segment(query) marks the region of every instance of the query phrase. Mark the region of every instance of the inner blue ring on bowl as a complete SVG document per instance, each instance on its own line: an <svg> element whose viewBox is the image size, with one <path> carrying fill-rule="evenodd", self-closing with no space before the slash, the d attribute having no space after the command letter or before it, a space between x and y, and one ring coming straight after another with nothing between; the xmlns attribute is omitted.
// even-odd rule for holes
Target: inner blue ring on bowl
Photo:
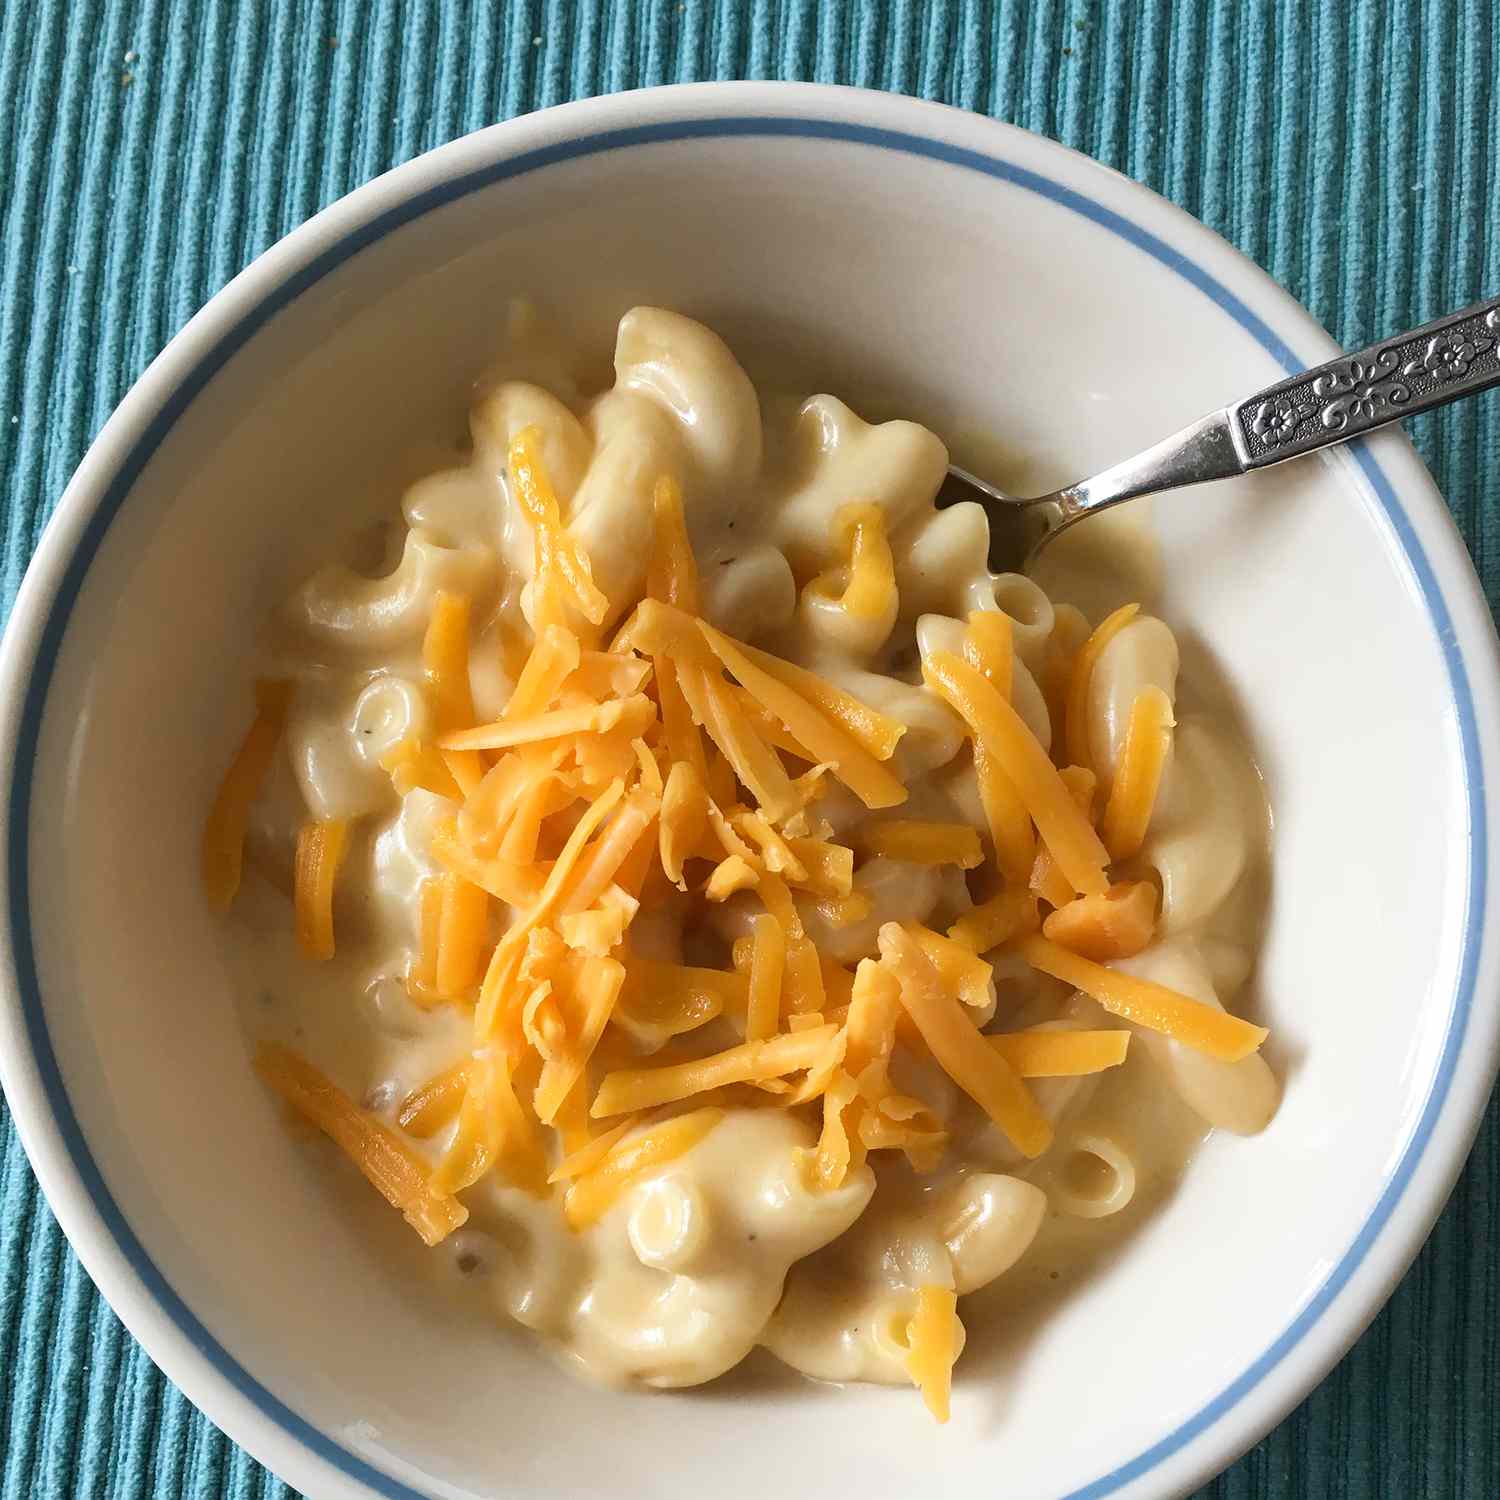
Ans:
<svg viewBox="0 0 1500 1500"><path fill-rule="evenodd" d="M28 856L33 774L45 703L69 617L105 534L135 482L171 428L218 371L274 316L337 267L400 226L480 189L555 164L638 146L721 137L788 137L839 141L900 152L983 173L1062 205L1124 239L1188 281L1247 331L1290 375L1307 365L1263 321L1207 270L1132 220L1063 184L999 158L915 134L814 118L721 117L618 129L529 151L431 188L353 230L266 296L199 359L131 447L81 534L47 614L24 698L10 798L8 865L16 982L36 1065L71 1162L120 1252L166 1316L226 1381L306 1449L358 1482L394 1500L421 1500L420 1494L353 1453L293 1412L234 1360L170 1286L133 1233L103 1179L71 1106L46 1024L33 944ZM1172 1456L1224 1415L1297 1345L1355 1273L1392 1214L1430 1141L1450 1089L1473 1001L1487 883L1486 799L1475 707L1448 609L1428 558L1384 471L1362 443L1349 448L1398 539L1431 620L1449 678L1460 737L1469 828L1467 884L1459 976L1441 1054L1419 1119L1360 1231L1295 1319L1239 1377L1153 1447L1061 1500L1100 1500Z"/></svg>

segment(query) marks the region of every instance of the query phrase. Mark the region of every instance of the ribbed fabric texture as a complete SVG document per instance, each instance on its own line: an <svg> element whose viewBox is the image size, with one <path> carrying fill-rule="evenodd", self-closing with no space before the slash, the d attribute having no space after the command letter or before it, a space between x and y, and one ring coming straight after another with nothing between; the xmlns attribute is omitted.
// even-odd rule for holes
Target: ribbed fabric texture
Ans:
<svg viewBox="0 0 1500 1500"><path fill-rule="evenodd" d="M98 427L158 349L231 274L310 214L384 169L476 127L572 98L667 81L775 77L861 84L943 100L1051 135L1142 181L1205 220L1290 288L1343 343L1358 344L1500 290L1500 93L1495 88L1500 19L1492 0L932 0L721 0L530 0L510 5L10 0L0 12L0 601L8 607L44 521ZM1460 1500L1500 1494L1500 1136L1493 1113L1455 1196L1414 1269L1359 1346L1299 1412L1203 1494L1219 1500ZM0 1500L96 1497L179 1500L292 1494L227 1441L163 1379L105 1306L62 1240L0 1107ZM1494 606L1500 599L1500 479L1495 472L1497 405L1492 395L1409 424L1463 530Z"/></svg>

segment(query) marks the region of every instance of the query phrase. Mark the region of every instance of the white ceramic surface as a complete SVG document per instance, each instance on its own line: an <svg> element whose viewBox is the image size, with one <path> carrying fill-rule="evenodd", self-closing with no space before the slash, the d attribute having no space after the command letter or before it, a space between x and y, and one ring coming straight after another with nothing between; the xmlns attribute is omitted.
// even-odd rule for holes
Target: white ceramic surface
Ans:
<svg viewBox="0 0 1500 1500"><path fill-rule="evenodd" d="M393 504L389 457L413 438L459 428L467 385L495 345L504 297L534 293L595 337L631 302L658 301L707 320L747 355L799 367L809 387L863 391L951 433L993 432L1023 456L1038 488L1079 475L1254 385L1330 353L1329 340L1285 294L1216 237L1142 188L1052 144L975 117L894 96L748 83L661 90L572 105L479 133L396 170L320 215L253 264L171 343L99 436L47 531L4 640L0 773L6 792L0 1071L33 1163L74 1247L113 1305L170 1376L228 1433L310 1495L735 1496L1167 1496L1185 1491L1252 1443L1324 1374L1386 1298L1451 1189L1490 1087L1497 1051L1492 789L1497 769L1496 644L1477 584L1437 494L1403 437L1156 507L1167 567L1164 612L1227 681L1264 767L1276 818L1274 903L1257 1002L1288 1084L1284 1109L1261 1139L1212 1141L1169 1206L1049 1317L974 1343L960 1364L953 1423L937 1430L910 1393L816 1388L754 1375L686 1396L613 1395L575 1384L521 1339L456 1317L423 1291L419 1244L361 1185L311 1165L250 1075L196 871L200 821L243 719L250 624L326 544L319 516Z"/></svg>

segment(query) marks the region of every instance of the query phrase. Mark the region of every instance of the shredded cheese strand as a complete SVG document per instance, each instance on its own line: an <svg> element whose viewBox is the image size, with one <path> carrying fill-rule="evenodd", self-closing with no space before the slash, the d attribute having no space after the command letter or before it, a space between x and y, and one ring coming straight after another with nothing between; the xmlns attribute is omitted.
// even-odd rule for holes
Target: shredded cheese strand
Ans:
<svg viewBox="0 0 1500 1500"><path fill-rule="evenodd" d="M1071 953L1042 936L1036 934L1016 941L1015 951L1034 968L1074 986L1109 1011L1133 1023L1164 1034L1224 1061L1235 1062L1256 1051L1268 1035L1267 1030L1158 984L1116 971Z"/></svg>
<svg viewBox="0 0 1500 1500"><path fill-rule="evenodd" d="M962 651L964 660L983 674L1006 700L1012 699L1014 668L1013 628L1010 616L999 610L978 610L968 613Z"/></svg>
<svg viewBox="0 0 1500 1500"><path fill-rule="evenodd" d="M263 1081L308 1121L330 1137L354 1163L370 1183L392 1204L430 1247L437 1244L467 1221L468 1212L461 1202L431 1187L425 1168L414 1152L386 1127L357 1108L351 1099L310 1063L279 1043L262 1043L254 1063Z"/></svg>
<svg viewBox="0 0 1500 1500"><path fill-rule="evenodd" d="M710 1056L677 1064L612 1072L603 1079L590 1111L594 1119L680 1101L730 1084L777 1078L814 1066L838 1028L827 1023L802 1032L782 1034L766 1040L751 1041Z"/></svg>
<svg viewBox="0 0 1500 1500"><path fill-rule="evenodd" d="M1171 702L1160 688L1153 685L1141 689L1133 703L1119 765L1101 823L1101 835L1113 861L1128 860L1142 848L1153 814L1165 765L1171 749L1174 720Z"/></svg>
<svg viewBox="0 0 1500 1500"><path fill-rule="evenodd" d="M746 1039L753 1042L771 1037L777 1030L780 1017L783 977L787 952L786 934L780 922L767 912L752 918L753 944L748 983Z"/></svg>
<svg viewBox="0 0 1500 1500"><path fill-rule="evenodd" d="M917 1312L909 1324L907 1368L915 1385L920 1389L925 1406L940 1425L949 1421L952 1368L960 1352L962 1328L956 1312L957 1296L953 1289L935 1285L925 1285L919 1289Z"/></svg>
<svg viewBox="0 0 1500 1500"><path fill-rule="evenodd" d="M1065 732L1063 739L1069 761L1084 768L1092 764L1089 717L1089 691L1094 669L1106 646L1139 612L1139 603L1129 603L1115 610L1093 631L1075 657L1068 680Z"/></svg>
<svg viewBox="0 0 1500 1500"><path fill-rule="evenodd" d="M865 824L855 833L855 846L865 855L877 855L921 865L955 865L964 870L977 868L984 859L977 830L967 824L909 820L885 820Z"/></svg>
<svg viewBox="0 0 1500 1500"><path fill-rule="evenodd" d="M1077 806L1059 772L1015 710L980 673L950 652L934 652L924 661L923 670L928 683L953 707L1016 787L1055 860L1074 889L1083 894L1100 894L1109 886L1105 871L1109 856L1089 822Z"/></svg>
<svg viewBox="0 0 1500 1500"><path fill-rule="evenodd" d="M614 1147L600 1165L575 1180L566 1197L564 1207L565 1219L576 1232L586 1228L602 1218L631 1184L658 1167L683 1156L702 1141L724 1116L721 1108L706 1108L676 1117Z"/></svg>
<svg viewBox="0 0 1500 1500"><path fill-rule="evenodd" d="M1080 1076L1097 1073L1124 1064L1131 1034L1125 1030L1034 1029L990 1035L987 1040L1022 1078Z"/></svg>
<svg viewBox="0 0 1500 1500"><path fill-rule="evenodd" d="M936 968L915 940L894 922L880 928L879 945L882 958L899 980L901 1003L942 1069L979 1105L1026 1157L1037 1157L1052 1143L1053 1127L1009 1064L985 1041L958 1001L947 993Z"/></svg>
<svg viewBox="0 0 1500 1500"><path fill-rule="evenodd" d="M1030 891L1003 887L996 895L957 919L948 931L948 937L977 953L988 952L1020 933L1037 929L1039 922L1036 898Z"/></svg>
<svg viewBox="0 0 1500 1500"><path fill-rule="evenodd" d="M220 913L229 910L241 883L245 838L250 811L262 787L281 737L293 693L290 682L263 680L255 684L257 713L218 789L205 826L202 847L202 873L209 904Z"/></svg>
<svg viewBox="0 0 1500 1500"><path fill-rule="evenodd" d="M829 719L806 697L754 661L749 651L700 619L697 627L714 653L743 686L777 717L797 742L806 747L806 759L831 766L835 775L871 809L895 806L905 801L908 793L901 781L861 744L847 728Z"/></svg>
<svg viewBox="0 0 1500 1500"><path fill-rule="evenodd" d="M338 819L305 823L298 835L295 860L294 898L297 940L305 956L320 963L332 960L335 951L333 901L336 877L348 843L349 827L347 820Z"/></svg>
<svg viewBox="0 0 1500 1500"><path fill-rule="evenodd" d="M653 548L647 575L648 596L695 615L699 607L699 581L697 567L687 530L681 488L675 476L666 473L657 480L653 490Z"/></svg>
<svg viewBox="0 0 1500 1500"><path fill-rule="evenodd" d="M457 1117L472 1072L470 1061L467 1057L406 1095L398 1111L398 1122L406 1133L417 1139L429 1138L453 1122Z"/></svg>
<svg viewBox="0 0 1500 1500"><path fill-rule="evenodd" d="M571 598L571 602L590 623L600 625L608 613L608 601L594 584L588 559L562 524L558 499L541 461L542 433L534 424L520 431L511 442L508 458L514 496L518 506L533 528L536 578L544 591L554 579Z"/></svg>

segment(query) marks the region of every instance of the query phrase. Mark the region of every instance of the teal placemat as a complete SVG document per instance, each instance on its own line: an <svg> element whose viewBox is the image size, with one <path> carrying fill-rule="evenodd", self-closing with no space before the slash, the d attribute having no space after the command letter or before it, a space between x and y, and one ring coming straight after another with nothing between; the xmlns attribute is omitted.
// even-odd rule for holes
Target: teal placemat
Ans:
<svg viewBox="0 0 1500 1500"><path fill-rule="evenodd" d="M862 84L943 100L1051 135L1152 186L1220 231L1297 295L1347 345L1500 291L1500 11L1491 0L1121 0L933 0L755 0L533 0L513 5L0 0L0 601L8 606L46 516L94 433L156 351L230 275L309 214L386 168L476 127L570 98L673 80L776 77ZM1493 1114L1434 1237L1384 1313L1324 1386L1251 1454L1202 1493L1220 1500L1474 1500L1500 1494L1500 1133ZM0 1500L202 1500L291 1494L218 1433L162 1378L104 1305L62 1240L0 1105ZM1410 424L1471 548L1493 607L1500 599L1500 478L1495 469L1498 404L1491 396Z"/></svg>

